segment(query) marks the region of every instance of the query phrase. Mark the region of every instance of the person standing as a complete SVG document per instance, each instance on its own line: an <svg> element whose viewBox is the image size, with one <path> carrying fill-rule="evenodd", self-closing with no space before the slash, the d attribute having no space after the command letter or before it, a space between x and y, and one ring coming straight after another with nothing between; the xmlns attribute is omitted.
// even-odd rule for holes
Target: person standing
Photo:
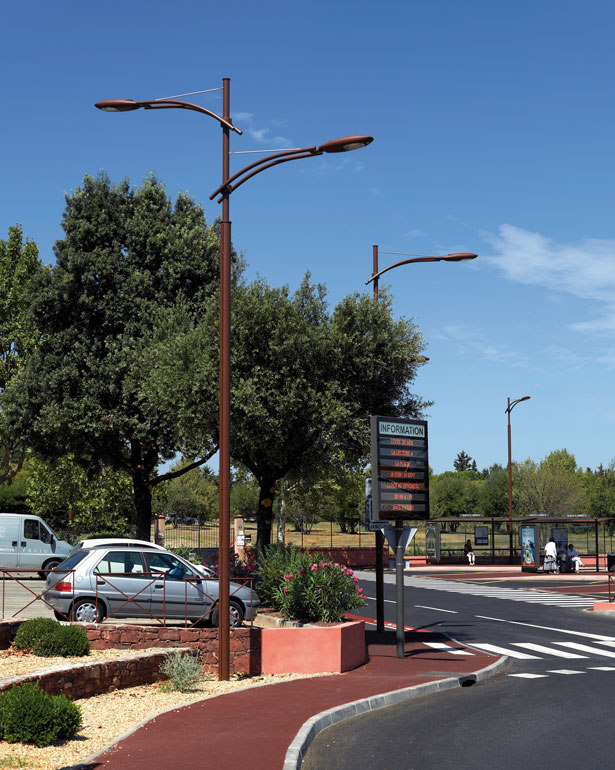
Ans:
<svg viewBox="0 0 615 770"><path fill-rule="evenodd" d="M550 574L555 574L557 567L557 548L553 536L545 546L544 571Z"/></svg>
<svg viewBox="0 0 615 770"><path fill-rule="evenodd" d="M475 566L475 555L473 549L472 542L468 539L464 546L464 553L468 560L469 566Z"/></svg>

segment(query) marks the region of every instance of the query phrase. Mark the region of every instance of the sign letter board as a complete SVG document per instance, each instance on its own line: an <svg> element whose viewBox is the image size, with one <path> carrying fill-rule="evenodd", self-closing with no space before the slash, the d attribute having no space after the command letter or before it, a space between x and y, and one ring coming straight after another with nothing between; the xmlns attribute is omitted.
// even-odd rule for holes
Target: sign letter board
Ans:
<svg viewBox="0 0 615 770"><path fill-rule="evenodd" d="M371 446L373 518L377 520L396 519L400 518L424 520L429 518L428 468L428 439L427 422L423 420L407 419L379 416L371 416Z"/></svg>

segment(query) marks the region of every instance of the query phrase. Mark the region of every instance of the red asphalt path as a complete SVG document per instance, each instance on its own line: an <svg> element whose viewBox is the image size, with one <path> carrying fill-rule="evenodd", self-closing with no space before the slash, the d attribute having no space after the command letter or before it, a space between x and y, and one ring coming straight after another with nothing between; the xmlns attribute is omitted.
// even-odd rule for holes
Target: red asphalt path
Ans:
<svg viewBox="0 0 615 770"><path fill-rule="evenodd" d="M110 770L185 770L190 767L200 770L208 770L249 765L250 770L281 770L289 746L304 723L318 713L350 702L436 680L478 672L496 662L498 658L473 650L470 657L428 647L426 643L442 643L458 649L466 649L462 645L439 634L424 632L406 634L405 658L396 658L395 635L387 632L380 637L374 632L367 633L369 660L365 665L344 674L295 680L279 684L256 687L208 699L159 715L81 768L103 768Z"/></svg>

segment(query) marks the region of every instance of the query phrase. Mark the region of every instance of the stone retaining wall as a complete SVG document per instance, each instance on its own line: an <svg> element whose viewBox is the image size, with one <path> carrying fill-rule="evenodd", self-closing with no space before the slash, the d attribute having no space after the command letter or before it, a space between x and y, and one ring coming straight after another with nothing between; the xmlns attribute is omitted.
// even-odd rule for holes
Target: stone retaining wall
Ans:
<svg viewBox="0 0 615 770"><path fill-rule="evenodd" d="M128 657L107 661L88 662L56 667L0 680L0 692L13 686L29 682L38 684L40 688L52 695L63 694L72 699L87 697L120 689L149 684L166 678L158 670L166 657L166 652L149 651L137 657ZM178 648L184 652L188 652L188 648Z"/></svg>
<svg viewBox="0 0 615 770"><path fill-rule="evenodd" d="M171 627L105 624L84 624L83 626L93 649L123 648L128 649L141 649L157 647L171 648L179 646L200 652L203 671L210 673L217 673L218 656L218 637L217 628L191 629ZM230 672L255 675L260 673L260 663L261 637L259 628L241 627L230 631L229 655L230 659Z"/></svg>

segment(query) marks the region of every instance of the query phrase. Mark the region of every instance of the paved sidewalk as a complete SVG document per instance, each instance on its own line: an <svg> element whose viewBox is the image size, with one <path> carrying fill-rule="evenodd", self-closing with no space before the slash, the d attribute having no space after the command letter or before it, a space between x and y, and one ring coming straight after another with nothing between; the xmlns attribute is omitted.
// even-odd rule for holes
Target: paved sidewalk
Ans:
<svg viewBox="0 0 615 770"><path fill-rule="evenodd" d="M405 658L396 658L395 632L366 631L370 661L358 669L339 675L303 679L248 689L208 699L158 716L122 739L114 746L77 767L84 769L129 770L185 770L190 767L206 770L249 765L252 770L294 770L300 767L302 753L320 730L336 721L367 711L440 690L469 685L505 666L506 660L473 650L442 635L428 632L406 632Z"/></svg>

